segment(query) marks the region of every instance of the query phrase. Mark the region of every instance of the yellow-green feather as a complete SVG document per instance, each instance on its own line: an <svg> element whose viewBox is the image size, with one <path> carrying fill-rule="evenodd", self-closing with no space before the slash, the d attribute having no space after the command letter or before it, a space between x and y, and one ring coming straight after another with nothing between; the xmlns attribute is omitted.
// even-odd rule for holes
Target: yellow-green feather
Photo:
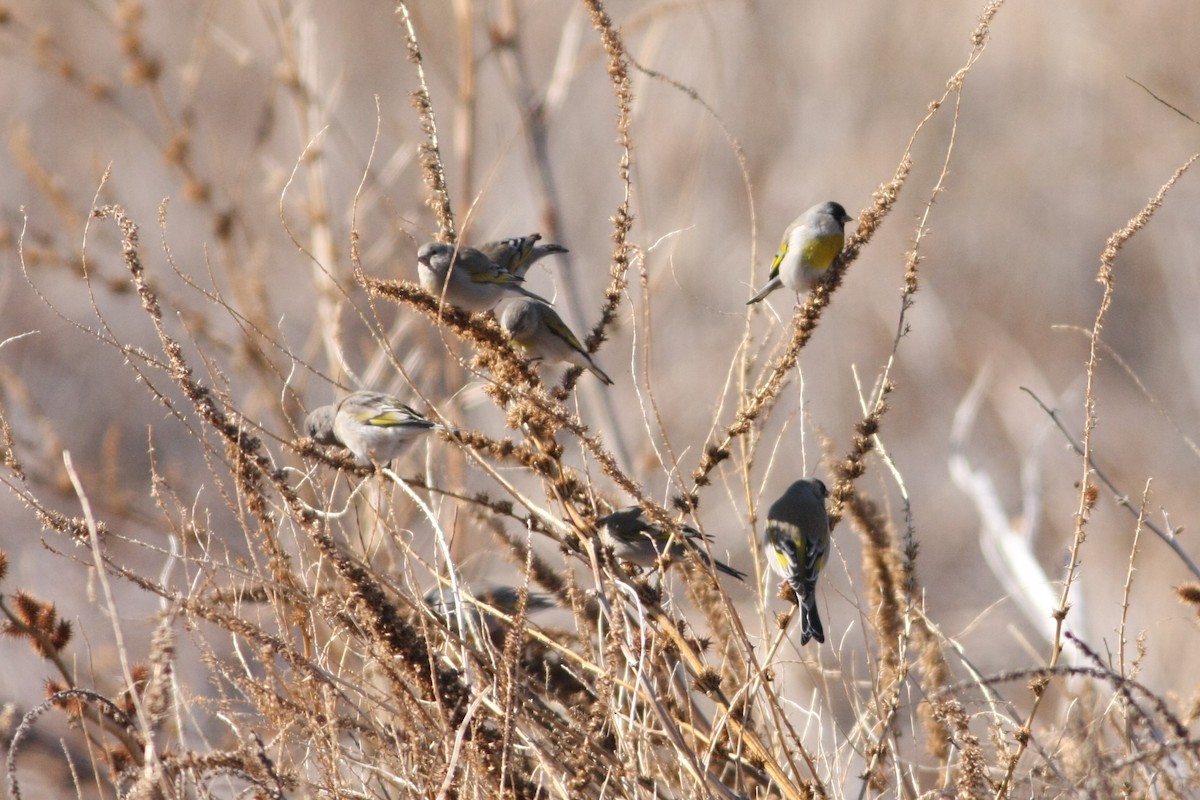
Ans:
<svg viewBox="0 0 1200 800"><path fill-rule="evenodd" d="M546 322L551 331L556 335L565 341L574 349L580 352L584 352L583 346L569 328L563 323L561 319L554 316L547 315Z"/></svg>
<svg viewBox="0 0 1200 800"><path fill-rule="evenodd" d="M842 250L844 243L844 237L840 234L821 237L816 237L812 239L805 245L803 254L806 261L819 272L827 269Z"/></svg>

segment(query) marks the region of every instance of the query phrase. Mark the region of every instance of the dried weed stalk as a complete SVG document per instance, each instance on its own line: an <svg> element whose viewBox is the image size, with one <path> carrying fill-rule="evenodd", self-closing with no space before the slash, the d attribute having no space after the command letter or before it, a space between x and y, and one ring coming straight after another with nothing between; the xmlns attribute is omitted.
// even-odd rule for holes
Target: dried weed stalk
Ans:
<svg viewBox="0 0 1200 800"><path fill-rule="evenodd" d="M919 540L902 474L883 444L884 423L899 386L891 371L909 326L931 214L948 178L965 78L984 51L999 2L988 3L971 38L971 54L921 121L834 266L795 313L775 355L759 361L749 348L756 316L747 314L733 418L718 410L706 445L669 441L655 391L646 393L659 427L669 502L655 502L642 464L632 462L612 396L603 422L574 392L577 371L554 387L517 355L491 314L466 315L405 280L367 276L357 211L371 212L376 171L366 166L347 237L354 280L341 284L321 115L328 113L309 35L287 28L277 82L300 112L308 192L301 203L312 226L292 235L286 187L278 207L293 244L310 260L318 327L311 345L288 340L268 280L241 235L254 217L197 154L196 107L171 108L165 86L176 66L149 42L143 5L122 1L108 22L117 39L127 97L71 59L70 50L0 11L0 23L25 34L39 67L114 111L145 102L159 125L148 137L216 236L220 251L203 257L206 285L168 247L167 204L160 205L161 259L144 247L130 204L98 199L85 217L25 136L12 140L17 161L65 231L85 230L83 269L70 272L96 322L80 323L44 286L44 264L75 265L56 237L30 233L18 243L27 282L60 320L119 356L155 405L143 498L118 435L104 435L100 468L68 458L17 375L4 372L4 482L42 528L53 556L94 576L110 629L88 629L84 647L111 647L113 667L84 649L67 610L71 587L52 583L13 590L0 552L2 631L53 674L42 698L14 717L7 764L10 795L20 798L41 726L67 720L74 792L137 797L246 796L560 798L946 796L1178 794L1200 787L1200 761L1187 714L1136 681L1145 642L1126 663L1124 624L1117 666L1062 629L1095 495L1092 434L1098 337L1113 293L1114 260L1123 243L1145 225L1190 160L1112 241L1101 259L1105 295L1094 325L1081 457L1084 471L1070 572L1057 611L1058 634L1046 666L988 676L928 617L918 570ZM767 604L753 586L735 589L691 553L644 571L615 561L596 536L596 518L631 501L672 535L703 523L721 479L752 530L758 515L751 468L765 442L761 436L846 272L874 237L914 174L914 142L953 98L951 135L905 259L895 341L840 459L830 458L833 524L845 517L858 535L862 631L844 623L823 647L796 651L785 612L770 633L748 624ZM297 423L305 382L321 377L319 352L347 382L364 382L351 364L390 365L404 379L421 371L418 326L434 331L434 353L471 352L456 363L505 431L477 430L445 411L448 429L425 442L425 463L406 478L305 438ZM587 350L600 348L629 303L629 269L651 250L635 239L634 92L641 75L673 86L715 118L739 167L754 217L754 188L739 142L697 90L633 62L620 27L600 0L582 1L613 94L620 201L613 213L609 277ZM394 8L417 86L412 98L421 135L415 163L442 240L459 237L449 175L470 209L479 82L493 54L471 51L477 8L456 4L463 165L445 164L419 14L397 1ZM517 98L550 229L561 212L547 143L552 127L523 58L531 48L516 2L485 37ZM898 516L862 485L868 473L891 474L904 499ZM508 594L466 580L481 560L517 575ZM130 597L149 599L157 610L144 642L129 619ZM165 456L167 430L194 448L186 468ZM1024 714L1000 693L1015 681L1029 685L1034 698ZM1179 600L1200 607L1200 586L1182 584ZM1062 666L1061 648L1071 647L1088 666ZM349 307L367 332L357 335L339 317ZM1132 549L1123 605L1128 612L1134 572ZM1171 539L1146 518L1144 495L1137 524ZM1047 696L1068 699L1055 719ZM106 176L97 197L116 192Z"/></svg>

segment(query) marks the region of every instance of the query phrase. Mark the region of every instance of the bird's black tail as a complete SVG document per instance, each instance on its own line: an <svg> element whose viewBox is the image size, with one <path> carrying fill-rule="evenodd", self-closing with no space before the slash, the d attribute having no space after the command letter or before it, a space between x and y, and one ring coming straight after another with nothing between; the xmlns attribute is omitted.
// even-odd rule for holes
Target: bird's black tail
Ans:
<svg viewBox="0 0 1200 800"><path fill-rule="evenodd" d="M700 532L685 526L684 530L687 537L687 545L706 566L714 566L720 572L744 582L747 574L718 560L712 559L694 539L701 537ZM703 538L711 540L711 536Z"/></svg>
<svg viewBox="0 0 1200 800"><path fill-rule="evenodd" d="M824 643L825 637L822 623L819 617L815 595L815 592L810 590L806 595L802 596L800 605L801 625L801 646L805 645L810 639L814 639L819 643Z"/></svg>
<svg viewBox="0 0 1200 800"><path fill-rule="evenodd" d="M745 573L718 560L713 561L715 567L718 571L744 582L745 578Z"/></svg>

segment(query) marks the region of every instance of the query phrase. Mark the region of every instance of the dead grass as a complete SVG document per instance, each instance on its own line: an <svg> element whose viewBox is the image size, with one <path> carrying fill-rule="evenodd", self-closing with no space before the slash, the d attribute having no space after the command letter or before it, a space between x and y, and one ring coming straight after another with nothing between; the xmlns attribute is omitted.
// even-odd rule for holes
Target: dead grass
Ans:
<svg viewBox="0 0 1200 800"><path fill-rule="evenodd" d="M338 117L317 39L320 19L288 6L268 13L280 52L251 154L230 174L204 111L202 71L221 56L236 61L238 39L214 27L183 48L158 43L157 11L130 1L97 18L118 45L105 69L84 67L67 41L24 8L0 16L40 80L72 91L150 145L181 201L150 199L124 163L104 167L89 209L64 191L52 156L18 128L10 152L42 202L8 239L25 278L13 289L77 342L58 362L82 370L95 350L118 366L94 397L71 397L72 425L15 370L3 366L3 477L30 538L41 527L43 574L20 587L0 550L0 605L11 669L44 673L44 695L5 695L8 787L11 796L232 797L1187 797L1200 790L1194 684L1160 688L1141 678L1152 637L1140 633L1126 656L1126 623L1137 606L1143 529L1153 531L1195 573L1177 534L1149 519L1149 484L1136 504L1096 467L1095 423L1102 327L1119 286L1121 248L1150 225L1197 156L1182 165L1100 254L1103 294L1092 330L1077 464L1083 469L1066 578L1054 590L1053 624L1025 628L1031 659L983 669L969 646L938 623L939 585L921 569L939 534L921 523L932 500L912 492L893 409L909 397L899 363L924 357L908 338L921 316L928 242L960 148L960 116L968 105L1002 3L988 3L970 35L967 59L920 114L832 270L787 319L739 309L729 353L688 345L655 362L651 348L681 286L656 280L660 247L638 228L640 143L662 133L639 122L639 91L674 91L715 126L756 219L762 204L738 130L697 87L635 61L627 47L636 23L597 0L584 0L544 87L529 67L545 34L528 5L509 1L486 37L470 2L441 13L397 3L388 41L405 52L414 114L397 155L386 153L391 120L376 112L375 141L356 163L362 128ZM377 275L373 265L410 261L412 239L478 240L477 207L510 187L491 175L475 186L481 119L526 141L536 204L552 227L567 218L573 191L607 197L612 246L606 275L592 252L555 268L593 324L586 345L612 362L628 341L633 368L608 394L586 375L524 364L491 317L441 306L403 271ZM841 428L815 424L793 396L801 360L878 242L901 197L917 193L920 210L902 256L890 337L855 420ZM793 604L780 605L757 548L766 471L793 474L809 428L818 430L831 499L838 551L823 579L829 642L796 649ZM301 436L304 411L351 387L400 391L449 427L392 468L364 467ZM1083 636L1073 601L1102 490L1135 512L1123 576L1118 650ZM955 422L953 476L979 506L993 567L1010 591L1041 599L1053 585L984 471L964 454L978 407L969 396ZM743 588L690 555L646 573L616 563L596 538L595 519L632 502L670 530L687 523L713 535L709 554L754 572ZM612 185L581 188L553 158L551 98L566 73L603 76L612 93L568 110L608 129L617 147L600 156ZM727 363L723 380L675 383L656 374L680 361L699 373ZM672 414L696 403L713 409L707 429L680 434ZM239 170L278 192L277 210L241 192ZM426 54L460 46L459 71L440 75ZM297 121L290 143L275 128L283 101ZM1200 573L1175 590L1194 614ZM383 189L399 174L413 202L402 206ZM458 614L422 598L445 589L458 598ZM477 81L523 102L489 103ZM0 356L28 344L15 335L0 343ZM121 431L146 435L146 457ZM445 119L470 121L448 141ZM355 182L330 180L356 162ZM138 418L116 426L105 413Z"/></svg>

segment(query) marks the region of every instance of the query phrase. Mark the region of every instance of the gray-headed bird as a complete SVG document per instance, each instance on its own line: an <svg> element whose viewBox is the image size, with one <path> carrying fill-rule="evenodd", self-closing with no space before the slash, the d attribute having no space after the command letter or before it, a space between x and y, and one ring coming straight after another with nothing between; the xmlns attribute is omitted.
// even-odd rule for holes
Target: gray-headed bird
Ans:
<svg viewBox="0 0 1200 800"><path fill-rule="evenodd" d="M446 429L441 424L431 421L396 398L383 393L368 391L357 391L347 395L339 404L323 406L313 410L307 417L304 425L306 433L318 443L340 445L349 450L362 462L385 465L403 453L413 441L429 431Z"/></svg>
<svg viewBox="0 0 1200 800"><path fill-rule="evenodd" d="M717 560L711 560L700 544L703 535L694 528L684 525L680 527L680 532L674 535L653 523L640 506L633 505L616 511L596 520L597 530L601 543L612 548L614 558L645 568L653 568L658 560L665 555L675 558L683 556L686 550L692 550L705 565L712 564L717 570L740 580L744 580L744 573Z"/></svg>
<svg viewBox="0 0 1200 800"><path fill-rule="evenodd" d="M418 249L418 273L420 286L441 300L468 311L487 311L505 296L522 295L544 302L543 298L523 288L522 279L500 267L479 250L464 246L456 248L448 244L430 241Z"/></svg>
<svg viewBox="0 0 1200 800"><path fill-rule="evenodd" d="M454 631L471 618L481 631L485 631L493 642L502 641L507 629L503 621L486 610L469 602L460 600L451 587L436 586L424 595L423 602ZM472 597L510 617L515 617L519 609L519 590L512 585L472 585L464 587ZM525 609L528 614L554 607L555 603L550 595L534 592L527 592ZM464 618L459 615L464 610L469 616Z"/></svg>
<svg viewBox="0 0 1200 800"><path fill-rule="evenodd" d="M532 360L540 359L553 363L569 363L591 371L605 384L611 385L613 381L596 363L573 332L569 329L558 314L548 304L521 299L508 304L504 309L500 318L501 326L509 336L515 348Z"/></svg>
<svg viewBox="0 0 1200 800"><path fill-rule="evenodd" d="M842 251L844 244L844 225L852 219L839 203L830 201L813 206L792 222L785 232L781 245L772 262L768 283L746 303L751 304L759 302L776 289L786 287L797 293L809 291Z"/></svg>
<svg viewBox="0 0 1200 800"><path fill-rule="evenodd" d="M539 244L542 237L540 233L533 233L527 236L490 241L480 245L477 249L503 269L518 277L523 279L528 271L536 262L549 255L569 252L567 248L560 245L551 243Z"/></svg>

